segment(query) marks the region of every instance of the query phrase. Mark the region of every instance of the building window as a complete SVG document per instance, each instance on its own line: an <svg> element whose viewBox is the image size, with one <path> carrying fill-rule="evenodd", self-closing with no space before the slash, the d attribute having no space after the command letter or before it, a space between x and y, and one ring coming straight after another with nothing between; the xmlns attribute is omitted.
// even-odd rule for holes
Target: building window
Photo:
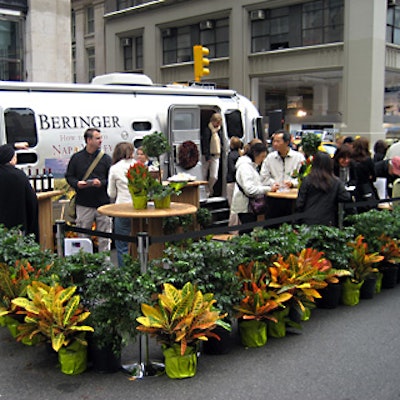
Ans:
<svg viewBox="0 0 400 400"><path fill-rule="evenodd" d="M229 56L229 18L223 18L224 19L202 21L201 23L175 28L167 28L162 31L163 41L163 65L176 63L189 62L193 60L193 46L197 44L201 44L210 50L209 58L225 57Z"/></svg>
<svg viewBox="0 0 400 400"><path fill-rule="evenodd" d="M400 7L396 6L391 6L393 7L388 7L387 16L387 24L386 37L386 41L393 44L400 45Z"/></svg>
<svg viewBox="0 0 400 400"><path fill-rule="evenodd" d="M22 20L0 19L0 29L1 33L0 48L0 80L23 81L23 73L22 28Z"/></svg>
<svg viewBox="0 0 400 400"><path fill-rule="evenodd" d="M93 34L95 31L94 9L94 7L92 6L90 6L86 8L86 33L89 34Z"/></svg>
<svg viewBox="0 0 400 400"><path fill-rule="evenodd" d="M91 82L91 81L95 76L95 48L93 47L86 49L87 56L88 74L88 81Z"/></svg>
<svg viewBox="0 0 400 400"><path fill-rule="evenodd" d="M258 10L250 12L252 39L252 53L258 52L270 51L284 48L306 46L343 41L344 11L344 0L318 0L305 3L301 5L296 5L272 9Z"/></svg>
<svg viewBox="0 0 400 400"><path fill-rule="evenodd" d="M312 2L303 5L302 42L303 46L342 41L343 39L343 0L320 0Z"/></svg>
<svg viewBox="0 0 400 400"><path fill-rule="evenodd" d="M130 71L139 71L143 69L143 39L141 35L137 37L130 37L122 38L121 42L123 49L123 58L124 70L125 72Z"/></svg>
<svg viewBox="0 0 400 400"><path fill-rule="evenodd" d="M213 27L208 29L207 24L200 24L200 44L208 48L210 51L209 57L216 58L221 57L225 57L229 56L229 21L227 17L223 19L210 21L205 21L211 23L209 26ZM201 28L206 25L205 29Z"/></svg>
<svg viewBox="0 0 400 400"><path fill-rule="evenodd" d="M139 6L146 6L146 4L152 5L156 2L153 0L105 0L104 4L105 8L105 12L107 13L124 10L132 7ZM158 0L161 4L164 0Z"/></svg>

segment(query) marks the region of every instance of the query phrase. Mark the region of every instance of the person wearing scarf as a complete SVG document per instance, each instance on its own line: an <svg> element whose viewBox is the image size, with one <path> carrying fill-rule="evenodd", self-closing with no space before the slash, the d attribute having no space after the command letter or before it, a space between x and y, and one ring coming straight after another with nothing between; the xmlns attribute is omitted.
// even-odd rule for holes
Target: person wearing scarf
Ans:
<svg viewBox="0 0 400 400"><path fill-rule="evenodd" d="M211 117L209 123L202 133L201 139L202 161L203 180L208 180L208 185L206 188L206 193L207 197L213 196L214 186L218 179L218 175L222 144L221 143L220 131L222 124L222 116L218 113L214 113Z"/></svg>

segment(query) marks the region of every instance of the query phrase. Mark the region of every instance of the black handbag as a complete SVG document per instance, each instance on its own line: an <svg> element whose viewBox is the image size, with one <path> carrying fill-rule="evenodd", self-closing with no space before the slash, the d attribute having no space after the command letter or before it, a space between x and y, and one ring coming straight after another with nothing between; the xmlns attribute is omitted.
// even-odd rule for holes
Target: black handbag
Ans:
<svg viewBox="0 0 400 400"><path fill-rule="evenodd" d="M240 190L249 200L248 208L248 212L257 215L261 215L266 213L267 209L267 196L264 194L253 196L248 196L241 186L240 186L238 182L236 182L237 185Z"/></svg>
<svg viewBox="0 0 400 400"><path fill-rule="evenodd" d="M254 213L252 214L258 215L265 214L267 210L267 199L266 195L259 195L255 197L249 197L249 212Z"/></svg>

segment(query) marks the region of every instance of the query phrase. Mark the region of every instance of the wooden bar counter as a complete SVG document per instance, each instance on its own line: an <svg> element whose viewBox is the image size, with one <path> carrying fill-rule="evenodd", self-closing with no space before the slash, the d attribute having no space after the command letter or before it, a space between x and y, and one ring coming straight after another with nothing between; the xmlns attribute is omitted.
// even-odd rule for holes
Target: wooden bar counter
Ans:
<svg viewBox="0 0 400 400"><path fill-rule="evenodd" d="M191 204L199 208L200 206L200 197L199 186L208 184L208 181L190 181L181 189L181 193L179 196L173 195L171 196L171 200L174 201ZM168 184L170 182L164 182L164 184Z"/></svg>
<svg viewBox="0 0 400 400"><path fill-rule="evenodd" d="M43 192L37 193L38 205L39 232L40 239L40 243L42 250L48 249L50 250L54 250L54 244L53 221L53 205L52 198L60 195L64 193L63 191L59 190L54 191Z"/></svg>
<svg viewBox="0 0 400 400"><path fill-rule="evenodd" d="M133 208L132 203L112 204L105 205L98 208L99 213L113 217L131 218L132 222L132 236L137 236L137 232L147 232L150 237L156 237L163 236L162 219L165 217L186 215L187 214L195 214L197 210L197 207L191 204L176 202L171 202L170 208L158 209L155 208L151 201L146 209L138 210ZM162 256L164 248L164 243L156 243L150 245L149 252L149 259L158 258ZM136 244L131 247L131 254L136 260L137 256Z"/></svg>

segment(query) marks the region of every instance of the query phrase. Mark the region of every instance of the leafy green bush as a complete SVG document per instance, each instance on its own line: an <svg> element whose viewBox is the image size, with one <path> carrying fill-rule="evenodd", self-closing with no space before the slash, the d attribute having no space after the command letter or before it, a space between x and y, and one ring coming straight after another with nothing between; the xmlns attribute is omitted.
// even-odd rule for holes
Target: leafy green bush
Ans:
<svg viewBox="0 0 400 400"><path fill-rule="evenodd" d="M239 259L233 248L228 241L227 243L213 241L202 240L200 241L187 243L183 246L172 245L166 249L164 258L152 261L147 273L150 281L154 283L154 287L160 290L163 283L170 283L177 287L183 287L184 284L189 281L197 285L198 289L205 293L213 293L216 300L217 300L216 307L232 316L233 312L232 305L237 303L240 297L240 285L236 273L239 263Z"/></svg>
<svg viewBox="0 0 400 400"><path fill-rule="evenodd" d="M331 262L334 268L339 269L349 269L349 261L351 252L351 248L346 244L354 239L354 229L351 227L347 227L342 230L336 227L323 226L319 225L303 227L304 234L307 235L307 241L306 246L323 252L325 257Z"/></svg>
<svg viewBox="0 0 400 400"><path fill-rule="evenodd" d="M8 229L3 226L5 225L0 224L0 262L3 262L9 265L15 265L16 261L23 260L28 260L30 264L36 268L43 268L52 263L57 256L48 250L44 251L40 249L40 244L36 242L33 235L27 235L25 236L21 234L19 228L14 228Z"/></svg>

